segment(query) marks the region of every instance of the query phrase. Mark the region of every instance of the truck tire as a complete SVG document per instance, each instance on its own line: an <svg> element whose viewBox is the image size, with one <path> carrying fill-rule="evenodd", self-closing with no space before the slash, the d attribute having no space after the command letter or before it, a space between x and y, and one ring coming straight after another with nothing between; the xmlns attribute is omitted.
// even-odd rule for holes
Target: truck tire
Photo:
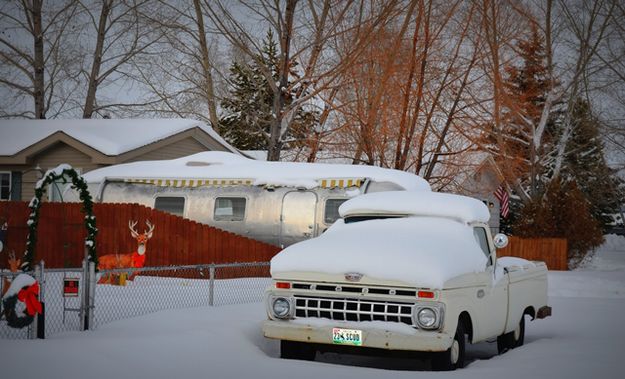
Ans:
<svg viewBox="0 0 625 379"><path fill-rule="evenodd" d="M284 340L281 340L280 349L280 357L284 359L293 359L313 361L315 359L316 351L313 345L301 342Z"/></svg>
<svg viewBox="0 0 625 379"><path fill-rule="evenodd" d="M431 359L431 368L435 371L449 371L465 367L465 332L463 323L459 321L452 345L449 349L443 352L435 353L434 354Z"/></svg>
<svg viewBox="0 0 625 379"><path fill-rule="evenodd" d="M503 334L497 337L497 343L498 353L501 354L505 353L506 351L523 345L524 343L525 324L523 315L516 329L508 333Z"/></svg>

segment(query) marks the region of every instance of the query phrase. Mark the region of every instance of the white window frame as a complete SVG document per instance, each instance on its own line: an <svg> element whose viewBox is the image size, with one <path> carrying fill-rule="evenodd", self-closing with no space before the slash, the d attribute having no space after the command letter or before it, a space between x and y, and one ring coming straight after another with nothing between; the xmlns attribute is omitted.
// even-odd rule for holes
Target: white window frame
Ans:
<svg viewBox="0 0 625 379"><path fill-rule="evenodd" d="M0 191L0 201L9 201L11 200L12 186L12 172L10 171L0 171L0 174L8 174L9 180L9 187L8 198L4 199L5 198L1 198L1 188ZM1 182L0 180L0 184L1 186Z"/></svg>

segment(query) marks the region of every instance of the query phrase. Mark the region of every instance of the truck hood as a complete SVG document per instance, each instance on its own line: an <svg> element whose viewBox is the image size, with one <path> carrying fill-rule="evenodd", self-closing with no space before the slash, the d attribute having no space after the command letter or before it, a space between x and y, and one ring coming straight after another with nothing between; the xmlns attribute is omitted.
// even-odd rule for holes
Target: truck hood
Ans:
<svg viewBox="0 0 625 379"><path fill-rule="evenodd" d="M404 217L400 218L371 220L346 224L340 219L320 237L292 245L274 257L271 262L271 276L280 276L280 273L289 272L339 274L356 273L386 281L400 282L420 288L442 289L446 281L460 275L475 272L483 272L486 265L486 258L473 235L472 228L465 224L451 219L432 217Z"/></svg>

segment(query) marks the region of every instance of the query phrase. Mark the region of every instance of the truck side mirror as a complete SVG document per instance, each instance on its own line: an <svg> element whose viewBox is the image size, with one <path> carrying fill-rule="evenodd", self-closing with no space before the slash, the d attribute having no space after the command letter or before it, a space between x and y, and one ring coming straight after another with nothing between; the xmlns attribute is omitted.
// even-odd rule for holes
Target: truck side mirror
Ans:
<svg viewBox="0 0 625 379"><path fill-rule="evenodd" d="M499 233L494 236L493 240L494 246L498 249L505 248L508 244L509 241L507 236L505 234Z"/></svg>

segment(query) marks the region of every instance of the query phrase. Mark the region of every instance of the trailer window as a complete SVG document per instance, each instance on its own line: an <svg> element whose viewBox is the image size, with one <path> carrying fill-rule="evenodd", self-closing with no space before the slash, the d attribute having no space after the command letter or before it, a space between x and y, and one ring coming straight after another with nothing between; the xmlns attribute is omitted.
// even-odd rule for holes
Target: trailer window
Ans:
<svg viewBox="0 0 625 379"><path fill-rule="evenodd" d="M333 224L336 220L340 218L339 212L338 210L341 204L348 200L346 199L329 199L325 201L324 222L327 224Z"/></svg>
<svg viewBox="0 0 625 379"><path fill-rule="evenodd" d="M246 204L246 199L237 197L220 197L216 198L214 212L214 221L241 221L244 219Z"/></svg>
<svg viewBox="0 0 625 379"><path fill-rule="evenodd" d="M155 199L155 203L154 207L155 209L170 213L175 215L182 216L184 215L185 197L168 197L162 196L164 197L158 197Z"/></svg>

